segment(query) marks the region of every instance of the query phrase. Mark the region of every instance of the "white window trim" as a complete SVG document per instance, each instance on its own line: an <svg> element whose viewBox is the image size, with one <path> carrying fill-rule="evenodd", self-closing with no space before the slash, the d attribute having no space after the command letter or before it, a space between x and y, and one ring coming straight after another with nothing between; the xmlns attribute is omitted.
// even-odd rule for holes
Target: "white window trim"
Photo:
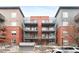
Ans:
<svg viewBox="0 0 79 59"><path fill-rule="evenodd" d="M11 31L11 33L16 33L16 31Z"/></svg>
<svg viewBox="0 0 79 59"><path fill-rule="evenodd" d="M11 18L16 18L17 14L16 12L12 12L11 14Z"/></svg>
<svg viewBox="0 0 79 59"><path fill-rule="evenodd" d="M63 12L62 14L63 18L68 18L68 12Z"/></svg>
<svg viewBox="0 0 79 59"><path fill-rule="evenodd" d="M64 21L63 24L63 26L68 26L68 22L66 21Z"/></svg>

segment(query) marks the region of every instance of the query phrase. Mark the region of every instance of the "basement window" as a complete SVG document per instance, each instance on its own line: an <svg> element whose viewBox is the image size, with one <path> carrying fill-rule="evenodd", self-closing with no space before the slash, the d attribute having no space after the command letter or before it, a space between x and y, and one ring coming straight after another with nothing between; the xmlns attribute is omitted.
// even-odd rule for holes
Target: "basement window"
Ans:
<svg viewBox="0 0 79 59"><path fill-rule="evenodd" d="M16 31L11 31L12 35L16 35Z"/></svg>

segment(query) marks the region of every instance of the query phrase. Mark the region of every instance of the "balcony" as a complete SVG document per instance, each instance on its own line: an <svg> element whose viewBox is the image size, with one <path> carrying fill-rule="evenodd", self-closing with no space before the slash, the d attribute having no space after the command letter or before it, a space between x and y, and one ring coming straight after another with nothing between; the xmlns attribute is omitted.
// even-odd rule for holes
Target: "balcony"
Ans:
<svg viewBox="0 0 79 59"><path fill-rule="evenodd" d="M42 28L42 32L55 32L55 28Z"/></svg>
<svg viewBox="0 0 79 59"><path fill-rule="evenodd" d="M55 39L56 38L55 35L53 36L49 36L49 39Z"/></svg>
<svg viewBox="0 0 79 59"><path fill-rule="evenodd" d="M25 27L26 26L37 26L37 21L36 20L32 21L28 20L24 20Z"/></svg>
<svg viewBox="0 0 79 59"><path fill-rule="evenodd" d="M56 31L50 30L52 31L49 30L45 30L47 31L41 31L44 33L54 33Z"/></svg>
<svg viewBox="0 0 79 59"><path fill-rule="evenodd" d="M25 30L25 32L31 33L32 32L39 32L36 30L27 30L29 31Z"/></svg>
<svg viewBox="0 0 79 59"><path fill-rule="evenodd" d="M27 33L24 34L24 39L38 39L37 33L31 33L33 34Z"/></svg>
<svg viewBox="0 0 79 59"><path fill-rule="evenodd" d="M30 39L28 40L34 39L38 39L38 37L30 37L32 36L29 37L25 36L24 39Z"/></svg>
<svg viewBox="0 0 79 59"><path fill-rule="evenodd" d="M24 28L24 31L27 32L38 32L37 28Z"/></svg>
<svg viewBox="0 0 79 59"><path fill-rule="evenodd" d="M42 39L48 39L48 34L44 34L43 32L42 37Z"/></svg>
<svg viewBox="0 0 79 59"><path fill-rule="evenodd" d="M42 39L55 39L55 36L51 36L53 37L42 37Z"/></svg>
<svg viewBox="0 0 79 59"><path fill-rule="evenodd" d="M45 27L51 26L55 26L56 22L51 20L47 21L49 20L43 20L42 22L42 26Z"/></svg>
<svg viewBox="0 0 79 59"><path fill-rule="evenodd" d="M55 33L48 33L50 34L46 33L42 33L42 39L55 39L56 37L55 38Z"/></svg>
<svg viewBox="0 0 79 59"><path fill-rule="evenodd" d="M49 28L49 31L53 31L57 30L53 27Z"/></svg>

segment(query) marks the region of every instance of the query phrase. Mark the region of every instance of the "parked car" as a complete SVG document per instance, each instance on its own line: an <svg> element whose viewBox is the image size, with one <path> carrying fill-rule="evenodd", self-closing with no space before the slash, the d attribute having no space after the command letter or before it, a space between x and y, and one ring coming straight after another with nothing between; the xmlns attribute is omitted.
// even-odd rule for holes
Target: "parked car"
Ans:
<svg viewBox="0 0 79 59"><path fill-rule="evenodd" d="M52 49L52 53L63 53L63 50L57 48L53 50Z"/></svg>
<svg viewBox="0 0 79 59"><path fill-rule="evenodd" d="M75 47L75 51L77 51L73 53L79 53L79 47Z"/></svg>
<svg viewBox="0 0 79 59"><path fill-rule="evenodd" d="M57 48L53 50L52 49L52 53L79 53L79 48L77 47L66 46L64 47Z"/></svg>

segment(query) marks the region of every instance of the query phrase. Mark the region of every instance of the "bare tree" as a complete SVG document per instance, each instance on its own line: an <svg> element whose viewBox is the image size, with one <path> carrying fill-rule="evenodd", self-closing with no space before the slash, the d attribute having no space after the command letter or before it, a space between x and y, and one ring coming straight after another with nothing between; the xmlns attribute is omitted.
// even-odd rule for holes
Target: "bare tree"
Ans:
<svg viewBox="0 0 79 59"><path fill-rule="evenodd" d="M79 13L74 17L75 27L75 34L74 32L76 42L79 47Z"/></svg>
<svg viewBox="0 0 79 59"><path fill-rule="evenodd" d="M1 30L4 26L5 18L1 13L0 15L0 28Z"/></svg>

